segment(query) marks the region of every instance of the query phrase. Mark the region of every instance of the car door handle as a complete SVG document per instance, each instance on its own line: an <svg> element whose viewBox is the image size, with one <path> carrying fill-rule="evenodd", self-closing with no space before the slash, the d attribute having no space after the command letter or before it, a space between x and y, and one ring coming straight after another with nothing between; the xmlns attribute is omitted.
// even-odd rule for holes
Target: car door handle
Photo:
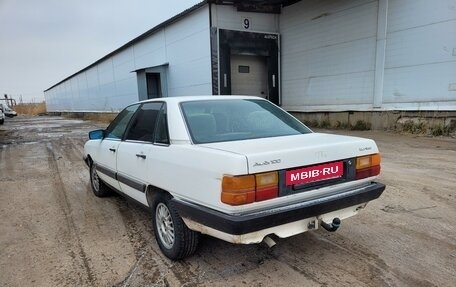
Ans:
<svg viewBox="0 0 456 287"><path fill-rule="evenodd" d="M108 149L112 152L116 152L116 149L112 148L110 148Z"/></svg>
<svg viewBox="0 0 456 287"><path fill-rule="evenodd" d="M146 155L142 154L136 154L136 156L142 158L142 159L146 159Z"/></svg>

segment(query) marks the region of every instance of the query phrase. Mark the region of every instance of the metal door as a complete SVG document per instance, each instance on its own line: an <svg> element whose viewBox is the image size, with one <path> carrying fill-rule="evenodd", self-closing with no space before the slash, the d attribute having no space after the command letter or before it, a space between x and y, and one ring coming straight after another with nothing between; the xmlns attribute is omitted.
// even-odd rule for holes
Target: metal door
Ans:
<svg viewBox="0 0 456 287"><path fill-rule="evenodd" d="M147 93L147 98L149 99L160 98L162 95L161 88L161 84L160 73L146 73Z"/></svg>
<svg viewBox="0 0 456 287"><path fill-rule="evenodd" d="M250 95L259 96L264 98L268 98L268 74L267 65L265 57L260 56L240 55L231 55L231 91L233 95Z"/></svg>

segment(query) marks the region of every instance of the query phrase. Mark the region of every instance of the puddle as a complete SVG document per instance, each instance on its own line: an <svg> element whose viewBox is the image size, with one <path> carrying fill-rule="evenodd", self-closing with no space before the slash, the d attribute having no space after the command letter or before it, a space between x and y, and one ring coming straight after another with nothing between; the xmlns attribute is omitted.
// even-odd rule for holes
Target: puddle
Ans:
<svg viewBox="0 0 456 287"><path fill-rule="evenodd" d="M36 141L32 141L34 142L28 142L22 143L25 145L32 145L40 143Z"/></svg>

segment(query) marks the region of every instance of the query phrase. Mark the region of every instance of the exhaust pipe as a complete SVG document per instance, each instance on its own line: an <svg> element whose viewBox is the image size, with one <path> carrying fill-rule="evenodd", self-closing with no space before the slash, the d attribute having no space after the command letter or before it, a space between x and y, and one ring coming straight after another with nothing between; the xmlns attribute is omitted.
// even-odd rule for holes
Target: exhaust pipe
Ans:
<svg viewBox="0 0 456 287"><path fill-rule="evenodd" d="M336 218L333 219L332 223L329 223L329 224L323 221L321 221L321 226L325 229L330 232L334 232L340 227L341 221L340 219L336 217Z"/></svg>
<svg viewBox="0 0 456 287"><path fill-rule="evenodd" d="M276 244L276 243L271 237L267 236L265 238L264 236L263 242L270 248L274 247Z"/></svg>

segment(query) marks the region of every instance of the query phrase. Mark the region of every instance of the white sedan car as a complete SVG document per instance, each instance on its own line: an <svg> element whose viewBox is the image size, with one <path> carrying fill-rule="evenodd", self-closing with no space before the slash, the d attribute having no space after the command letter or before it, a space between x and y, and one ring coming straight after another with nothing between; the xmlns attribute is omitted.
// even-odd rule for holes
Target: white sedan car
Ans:
<svg viewBox="0 0 456 287"><path fill-rule="evenodd" d="M257 97L237 96L195 96L162 98L135 103L125 108L105 130L91 131L84 149L84 158L90 169L91 186L95 195L101 197L106 196L113 190L142 204L151 209L155 236L163 254L172 259L180 259L192 254L197 246L199 234L207 234L232 243L248 244L262 242L273 243L270 236L287 237L322 227L329 231L336 231L342 220L358 213L370 201L379 197L385 189L384 185L374 181L380 172L380 157L378 149L374 141L362 138L315 133L285 111L266 100Z"/></svg>
<svg viewBox="0 0 456 287"><path fill-rule="evenodd" d="M6 104L4 104L0 103L0 109L3 111L4 117L8 117L11 118L17 116L17 112L15 111Z"/></svg>

